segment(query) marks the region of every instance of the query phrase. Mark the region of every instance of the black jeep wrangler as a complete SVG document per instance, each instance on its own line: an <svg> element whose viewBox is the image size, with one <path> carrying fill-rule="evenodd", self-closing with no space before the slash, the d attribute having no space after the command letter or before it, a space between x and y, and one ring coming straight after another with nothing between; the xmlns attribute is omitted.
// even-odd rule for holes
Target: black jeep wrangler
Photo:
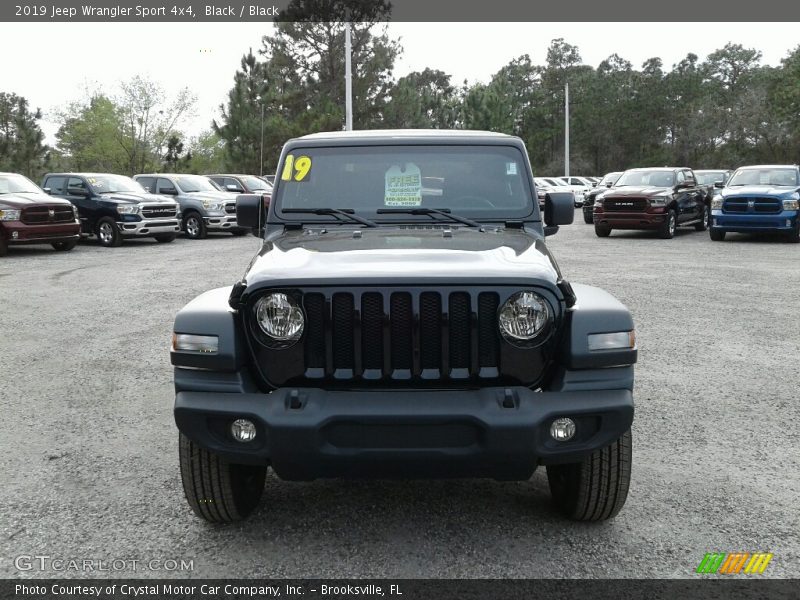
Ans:
<svg viewBox="0 0 800 600"><path fill-rule="evenodd" d="M176 317L171 358L174 369L181 472L186 498L196 514L212 523L244 519L260 503L268 467L285 480L309 480L322 477L488 477L500 480L528 480L539 465L545 465L556 507L571 519L590 521L612 518L624 505L630 481L633 368L637 355L632 317L622 304L601 289L567 283L545 245L545 238L573 220L573 194L549 194L541 216L525 146L519 138L486 132L430 131L327 132L290 140L283 149L272 198L241 194L237 199L237 221L263 235L264 243L239 282L194 298Z"/></svg>

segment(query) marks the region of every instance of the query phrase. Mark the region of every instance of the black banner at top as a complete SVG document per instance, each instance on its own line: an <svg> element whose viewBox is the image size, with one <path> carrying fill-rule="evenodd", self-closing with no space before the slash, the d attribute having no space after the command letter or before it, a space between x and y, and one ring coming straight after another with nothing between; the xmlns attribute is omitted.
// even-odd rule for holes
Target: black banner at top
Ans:
<svg viewBox="0 0 800 600"><path fill-rule="evenodd" d="M680 26L685 23L708 22L710 35L723 22L745 21L749 22L800 21L800 3L783 0L761 0L754 2L743 0L672 0L667 3L657 1L617 0L611 3L592 0L572 0L565 2L545 0L385 0L39 0L1 0L0 5L0 22L269 22L277 20L304 21L321 21L368 20L373 7L385 2L391 5L388 19L395 22L608 22L615 21L650 22L669 27L660 34L680 37Z"/></svg>

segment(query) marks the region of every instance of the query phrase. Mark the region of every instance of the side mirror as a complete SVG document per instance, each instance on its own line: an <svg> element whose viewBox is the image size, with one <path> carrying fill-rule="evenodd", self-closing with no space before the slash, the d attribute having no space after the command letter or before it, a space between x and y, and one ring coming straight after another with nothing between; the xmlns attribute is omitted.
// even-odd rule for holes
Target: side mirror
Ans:
<svg viewBox="0 0 800 600"><path fill-rule="evenodd" d="M177 189L173 187L168 187L170 188L162 188L159 190L159 194L169 195L173 196L177 196L178 194Z"/></svg>
<svg viewBox="0 0 800 600"><path fill-rule="evenodd" d="M46 187L42 190L47 194L51 194L52 192L51 188L47 187Z"/></svg>
<svg viewBox="0 0 800 600"><path fill-rule="evenodd" d="M605 187L610 188L611 188L613 184L610 181L605 184Z"/></svg>
<svg viewBox="0 0 800 600"><path fill-rule="evenodd" d="M725 184L724 185L724 181L718 181L714 182L714 187L717 188L723 188Z"/></svg>
<svg viewBox="0 0 800 600"><path fill-rule="evenodd" d="M243 193L244 191L241 187L234 184L227 184L225 187L227 191L232 192L234 192Z"/></svg>
<svg viewBox="0 0 800 600"><path fill-rule="evenodd" d="M72 187L67 189L67 194L75 196L88 197L89 193L87 189L83 188Z"/></svg>
<svg viewBox="0 0 800 600"><path fill-rule="evenodd" d="M574 206L575 198L574 193L568 192L551 192L545 195L545 207L544 216L545 226L545 235L552 235L556 233L560 225L565 225L573 223L575 207Z"/></svg>
<svg viewBox="0 0 800 600"><path fill-rule="evenodd" d="M241 227L250 228L254 235L260 236L261 230L265 222L266 210L268 203L261 194L239 194L236 199L236 208L237 224Z"/></svg>

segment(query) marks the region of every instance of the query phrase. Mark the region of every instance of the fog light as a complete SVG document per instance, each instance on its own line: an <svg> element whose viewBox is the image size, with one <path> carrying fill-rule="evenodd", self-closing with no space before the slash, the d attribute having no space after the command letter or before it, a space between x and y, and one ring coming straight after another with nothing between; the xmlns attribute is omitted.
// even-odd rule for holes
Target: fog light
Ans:
<svg viewBox="0 0 800 600"><path fill-rule="evenodd" d="M568 441L575 435L576 429L576 424L572 419L564 417L557 419L551 424L550 433L552 438L557 441Z"/></svg>
<svg viewBox="0 0 800 600"><path fill-rule="evenodd" d="M256 428L254 423L246 419L236 419L231 425L231 433L234 439L239 442L248 442L253 440L256 436Z"/></svg>
<svg viewBox="0 0 800 600"><path fill-rule="evenodd" d="M15 232L12 232L12 239L18 239L19 237L19 233L17 231L13 231Z"/></svg>

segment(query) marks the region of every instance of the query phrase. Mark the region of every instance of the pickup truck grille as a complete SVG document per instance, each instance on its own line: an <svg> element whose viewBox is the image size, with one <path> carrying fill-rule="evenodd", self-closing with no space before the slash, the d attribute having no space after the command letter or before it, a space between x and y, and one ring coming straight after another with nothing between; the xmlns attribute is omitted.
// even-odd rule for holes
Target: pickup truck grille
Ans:
<svg viewBox="0 0 800 600"><path fill-rule="evenodd" d="M175 218L177 211L176 206L146 205L142 209L141 213L144 218Z"/></svg>
<svg viewBox="0 0 800 600"><path fill-rule="evenodd" d="M28 207L23 210L20 218L23 223L28 225L47 224L73 222L75 219L73 211L71 206L59 205L39 206Z"/></svg>
<svg viewBox="0 0 800 600"><path fill-rule="evenodd" d="M388 377L399 379L417 378L438 379L444 376L459 379L480 375L487 368L496 368L499 363L499 335L497 325L499 296L496 292L436 291L407 292L403 291L382 292L366 291L360 294L338 292L328 295L321 293L306 293L302 299L307 319L307 337L305 347L305 367L339 378L363 377L370 380Z"/></svg>
<svg viewBox="0 0 800 600"><path fill-rule="evenodd" d="M746 213L775 214L782 211L782 201L778 199L763 197L742 197L737 198L726 199L723 204L723 212L730 213Z"/></svg>
<svg viewBox="0 0 800 600"><path fill-rule="evenodd" d="M620 199L610 198L603 201L603 207L605 211L616 212L642 212L646 210L648 206L648 201L644 198L630 198Z"/></svg>

